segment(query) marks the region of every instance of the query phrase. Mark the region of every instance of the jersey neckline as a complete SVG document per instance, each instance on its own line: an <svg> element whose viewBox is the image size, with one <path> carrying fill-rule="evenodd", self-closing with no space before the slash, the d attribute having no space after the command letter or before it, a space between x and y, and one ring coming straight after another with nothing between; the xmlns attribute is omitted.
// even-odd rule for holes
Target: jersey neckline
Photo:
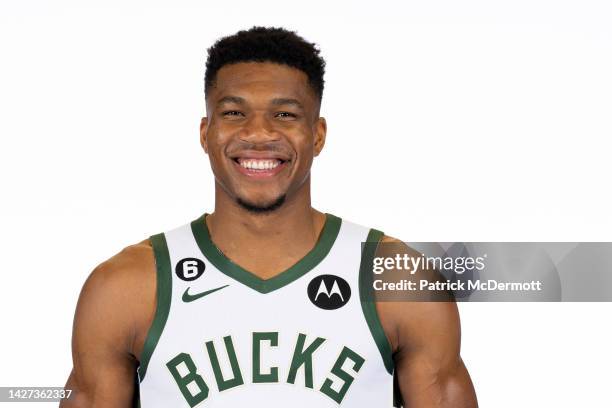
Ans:
<svg viewBox="0 0 612 408"><path fill-rule="evenodd" d="M253 273L243 268L229 259L213 242L205 221L206 213L197 219L191 222L191 229L197 244L205 258L211 263L222 273L263 294L271 292L287 285L296 280L317 266L330 251L338 235L342 221L339 217L326 213L325 222L315 246L302 258L292 266L269 279L262 279Z"/></svg>

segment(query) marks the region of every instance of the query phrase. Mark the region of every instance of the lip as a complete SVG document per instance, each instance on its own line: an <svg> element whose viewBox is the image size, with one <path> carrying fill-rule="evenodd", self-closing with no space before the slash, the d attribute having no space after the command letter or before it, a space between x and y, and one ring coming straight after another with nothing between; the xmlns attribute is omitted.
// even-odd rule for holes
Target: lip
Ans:
<svg viewBox="0 0 612 408"><path fill-rule="evenodd" d="M271 160L276 159L285 162L290 161L291 157L285 153L270 151L244 150L240 150L242 151L232 154L228 156L234 161L238 159L256 159L260 160L269 159Z"/></svg>
<svg viewBox="0 0 612 408"><path fill-rule="evenodd" d="M292 161L292 157L286 152L276 150L263 150L242 149L240 150L229 154L228 157L236 167L239 173L252 179L256 179L263 180L273 178L289 167L288 164ZM247 169L240 165L239 160L249 160L247 159L260 160L277 160L281 162L278 166L272 169Z"/></svg>
<svg viewBox="0 0 612 408"><path fill-rule="evenodd" d="M284 159L277 167L270 169L248 169L243 167L238 163L236 159L231 159L233 165L237 168L238 172L244 175L254 179L264 179L273 177L277 175L285 169L288 165L289 161ZM255 157L250 155L248 156L241 156L242 159L278 159L278 157L267 156L265 157Z"/></svg>

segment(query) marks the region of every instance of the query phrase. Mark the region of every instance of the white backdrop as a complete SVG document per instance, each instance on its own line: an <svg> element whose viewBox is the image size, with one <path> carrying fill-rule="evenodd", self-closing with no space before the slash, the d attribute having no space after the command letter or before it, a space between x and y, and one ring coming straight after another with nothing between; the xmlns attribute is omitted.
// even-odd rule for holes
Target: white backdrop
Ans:
<svg viewBox="0 0 612 408"><path fill-rule="evenodd" d="M612 231L609 142L612 131L612 6L607 1L565 0L371 2L311 1L301 3L239 0L213 5L203 1L107 1L103 2L6 0L0 3L0 244L2 259L0 282L0 386L63 386L71 367L70 341L73 313L80 287L93 267L129 244L213 210L213 179L198 140L198 125L204 109L202 85L205 50L217 38L254 25L282 25L319 44L328 63L323 111L329 123L327 146L313 168L313 200L316 207L409 241L610 241ZM609 368L612 364L611 304L462 304L463 353L483 408L608 406Z"/></svg>

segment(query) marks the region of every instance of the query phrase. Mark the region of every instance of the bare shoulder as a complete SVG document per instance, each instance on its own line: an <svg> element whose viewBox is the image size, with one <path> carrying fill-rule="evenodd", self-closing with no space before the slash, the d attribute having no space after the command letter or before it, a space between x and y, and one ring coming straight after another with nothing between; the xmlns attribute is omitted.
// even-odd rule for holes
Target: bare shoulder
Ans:
<svg viewBox="0 0 612 408"><path fill-rule="evenodd" d="M153 247L148 239L126 247L116 254L100 264L92 271L83 286L77 307L77 313L75 319L75 329L80 317L95 321L96 317L104 318L104 326L110 330L114 330L119 337L122 348L138 358L155 310L156 271ZM85 327L89 326L93 322L83 322Z"/></svg>
<svg viewBox="0 0 612 408"><path fill-rule="evenodd" d="M381 242L385 242L400 243L405 244L404 242L396 238L385 235L381 238ZM405 246L408 248L409 248L407 245Z"/></svg>
<svg viewBox="0 0 612 408"><path fill-rule="evenodd" d="M150 240L146 239L138 243L128 246L96 267L87 280L99 284L105 282L109 282L134 279L135 278L141 278L154 272L154 258L153 249Z"/></svg>
<svg viewBox="0 0 612 408"><path fill-rule="evenodd" d="M151 285L155 283L155 265L153 249L148 239L127 247L100 264L91 272L84 285L81 295L81 301L85 298L101 299L107 299L109 307L113 308L130 303L137 303L133 301L140 295L145 295L150 291Z"/></svg>
<svg viewBox="0 0 612 408"><path fill-rule="evenodd" d="M65 387L74 391L74 397L61 403L61 407L77 407L102 406L125 407L130 406L134 393L134 380L146 332L152 321L155 305L156 276L153 250L149 241L145 240L137 244L126 247L117 254L97 266L90 274L82 288L76 308L73 327L72 346L73 367Z"/></svg>
<svg viewBox="0 0 612 408"><path fill-rule="evenodd" d="M442 333L451 339L455 335L459 336L459 317L456 305L453 301L439 301L433 302L416 300L407 295L404 299L389 301L383 299L376 302L376 306L381 323L394 352L398 352L407 347L417 347ZM419 257L421 253L397 238L387 236L383 236L380 242L388 245L379 246L377 250L377 256L392 257L405 254L411 257ZM394 271L393 273L401 274L402 279L413 281L424 279L429 281L441 279L436 271L419 268L412 274L402 271Z"/></svg>

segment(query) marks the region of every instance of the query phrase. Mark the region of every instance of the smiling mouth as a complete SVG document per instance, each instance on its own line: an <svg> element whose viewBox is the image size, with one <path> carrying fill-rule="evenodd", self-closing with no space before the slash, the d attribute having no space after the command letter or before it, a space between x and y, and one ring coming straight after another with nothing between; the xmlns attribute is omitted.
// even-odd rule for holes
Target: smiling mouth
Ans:
<svg viewBox="0 0 612 408"><path fill-rule="evenodd" d="M233 160L243 168L250 170L269 170L273 169L277 167L285 162L284 160L276 159L258 159L242 158L238 158Z"/></svg>
<svg viewBox="0 0 612 408"><path fill-rule="evenodd" d="M246 158L239 157L232 160L237 166L241 173L249 176L260 177L270 177L275 175L284 169L289 161L277 158Z"/></svg>

